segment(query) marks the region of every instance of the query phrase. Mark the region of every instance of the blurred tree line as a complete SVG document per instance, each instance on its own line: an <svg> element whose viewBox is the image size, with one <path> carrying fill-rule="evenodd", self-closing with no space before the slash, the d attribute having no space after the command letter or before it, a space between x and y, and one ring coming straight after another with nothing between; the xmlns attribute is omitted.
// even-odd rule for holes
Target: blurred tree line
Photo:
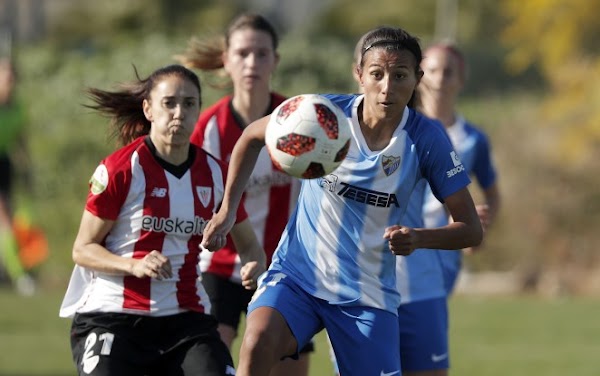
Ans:
<svg viewBox="0 0 600 376"><path fill-rule="evenodd" d="M356 90L349 70L355 43L365 31L382 24L401 26L419 37L424 47L445 37L436 33L436 12L444 0L381 0L375 3L358 0L202 0L139 0L71 1L44 2L47 7L60 2L62 9L45 22L47 30L41 39L17 46L15 54L19 68L19 93L29 108L34 200L39 222L48 230L53 256L52 274L65 279L71 266L70 251L87 191L87 181L98 161L116 146L107 137L106 121L84 108L83 88L90 86L108 89L115 83L134 78L134 64L142 77L159 66L176 62L173 56L184 51L190 38L208 36L223 32L229 21L242 11L257 11L269 17L281 35L280 53L281 61L273 80L273 88L286 96L306 92L348 92ZM493 251L475 264L476 269L513 268L520 263L535 265L544 249L552 249L553 254L572 254L569 248L578 248L586 265L594 265L596 259L589 243L572 243L567 235L552 235L553 227L568 220L561 205L582 210L600 224L600 209L600 195L589 190L585 193L571 194L584 174L587 182L593 182L593 177L550 161L566 154L546 152L535 153L517 135L517 122L528 121L526 125L537 136L541 127L550 143L558 142L570 157L592 156L598 153L597 145L600 129L598 74L600 70L597 39L600 26L594 19L600 10L600 0L509 0L502 2L491 0L453 0L456 6L456 34L445 36L455 40L465 53L469 68L469 78L463 100L464 109L481 121L491 136L499 154L503 180L516 197L507 194L503 223L490 242ZM521 190L533 191L528 166L538 172L542 188L536 201L526 202ZM207 107L227 91L204 86L203 101ZM586 163L578 162L578 169L584 171L600 159L589 157ZM539 158L540 165L533 167L522 163L523 158ZM593 239L591 232L578 229L577 234ZM548 176L559 176L560 184L544 180ZM526 204L533 211L520 214L511 211L523 209ZM553 239L553 245L549 248L544 239ZM212 77L200 73L205 83ZM537 239L527 239L525 234L535 234ZM522 101L524 92L533 101ZM565 190L570 199L559 198ZM523 248L535 250L524 255ZM559 265L563 255L554 258Z"/></svg>
<svg viewBox="0 0 600 376"><path fill-rule="evenodd" d="M535 122L530 125L536 132L536 139L528 141L532 146L543 145L543 152L530 152L530 158L537 158L535 169L530 172L529 198L526 233L527 237L539 239L525 265L525 278L530 285L544 284L544 269L554 269L558 277L554 287L559 292L600 291L600 281L598 277L599 259L597 252L598 233L597 228L600 223L600 202L599 179L595 171L600 171L600 44L600 23L596 20L600 10L600 0L542 0L530 1L506 0L498 10L507 18L506 27L502 29L501 40L507 48L506 66L512 74L534 67L541 73L547 88L537 112Z"/></svg>
<svg viewBox="0 0 600 376"><path fill-rule="evenodd" d="M507 65L510 71L517 73L534 66L540 70L551 89L550 93L544 106L545 120L557 124L564 138L562 145L561 154L571 161L598 157L600 138L600 31L600 22L596 19L600 13L600 0L578 0L570 1L558 0L528 1L510 0L503 3L503 10L510 20L502 35L502 40L510 49L507 58Z"/></svg>

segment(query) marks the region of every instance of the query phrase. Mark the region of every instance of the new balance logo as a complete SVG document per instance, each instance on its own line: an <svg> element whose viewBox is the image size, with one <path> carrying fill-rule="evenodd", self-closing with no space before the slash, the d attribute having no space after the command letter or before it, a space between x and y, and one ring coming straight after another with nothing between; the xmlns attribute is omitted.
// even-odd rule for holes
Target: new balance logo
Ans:
<svg viewBox="0 0 600 376"><path fill-rule="evenodd" d="M151 197L157 197L161 198L166 197L167 193L167 189L166 188L162 188L154 187L151 193Z"/></svg>

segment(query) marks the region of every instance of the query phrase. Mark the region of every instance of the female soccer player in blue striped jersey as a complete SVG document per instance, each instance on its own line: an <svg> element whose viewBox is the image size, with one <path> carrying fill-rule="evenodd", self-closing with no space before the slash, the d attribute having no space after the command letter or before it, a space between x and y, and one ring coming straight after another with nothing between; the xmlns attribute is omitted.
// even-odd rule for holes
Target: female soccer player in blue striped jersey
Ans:
<svg viewBox="0 0 600 376"><path fill-rule="evenodd" d="M481 129L469 122L457 112L457 101L466 81L466 63L462 53L455 45L441 43L430 46L424 53L425 57L421 65L425 74L418 88L419 103L418 108L422 113L441 122L444 126L456 151L459 155L467 172L474 177L482 194L483 203L475 205L484 230L490 227L494 221L500 206L501 198L498 186L497 172L492 158L490 142L487 136ZM451 294L462 265L462 251L454 252L440 252L444 269L444 277L447 293ZM443 205L430 194L427 199L425 210L425 226L430 227L436 227L448 220L448 215ZM466 253L474 252L477 248L467 248Z"/></svg>
<svg viewBox="0 0 600 376"><path fill-rule="evenodd" d="M449 360L448 319L447 298L451 294L461 267L462 250L446 251L417 250L411 256L398 258L397 269L397 285L402 298L398 313L399 317L402 371L407 376L447 376L450 365ZM484 230L489 227L496 215L500 202L496 171L492 161L489 143L486 135L457 114L456 103L466 78L465 62L461 52L451 44L436 44L426 49L421 66L425 74L417 88L417 109L427 116L439 120L444 126L456 151L460 157L465 171L474 178L482 192L484 203L476 206ZM415 226L438 227L447 224L450 219L445 206L435 198L428 184L421 184L411 200L406 218L407 223Z"/></svg>
<svg viewBox="0 0 600 376"><path fill-rule="evenodd" d="M326 95L344 110L350 122L353 136L348 156L338 169L324 178L303 181L298 204L285 230L268 272L263 275L249 308L246 328L240 351L238 375L267 375L273 364L283 357L297 355L298 350L323 328L327 329L343 375L400 375L400 366L397 309L400 302L395 275L396 255L409 255L415 248L456 249L477 245L481 241L482 229L467 186L470 182L442 126L406 107L422 75L420 64L422 55L418 40L402 29L383 27L368 32L361 48L361 61L356 70L364 95ZM245 185L257 156L264 145L264 136L269 117L264 117L246 128L234 149L230 163L223 205L206 227L203 241L207 247L219 247L233 224ZM445 202L455 220L451 224L435 229L403 227L403 217L412 192L420 180L428 180L437 198Z"/></svg>

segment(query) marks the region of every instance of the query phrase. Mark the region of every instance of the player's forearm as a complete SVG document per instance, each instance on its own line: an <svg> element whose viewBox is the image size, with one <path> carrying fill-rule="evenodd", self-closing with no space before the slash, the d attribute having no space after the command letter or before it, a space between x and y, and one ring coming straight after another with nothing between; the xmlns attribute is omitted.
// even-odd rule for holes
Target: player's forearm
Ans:
<svg viewBox="0 0 600 376"><path fill-rule="evenodd" d="M132 275L133 265L135 260L117 255L109 251L99 244L89 243L91 244L75 244L73 251L73 261L78 265L96 271L103 273L117 275Z"/></svg>
<svg viewBox="0 0 600 376"><path fill-rule="evenodd" d="M250 219L247 219L235 225L230 233L239 256L242 265L254 261L266 268L266 255L264 250L261 246L250 223Z"/></svg>
<svg viewBox="0 0 600 376"><path fill-rule="evenodd" d="M488 207L488 225L491 226L494 222L500 209L501 201L499 190L496 183L484 191L486 203Z"/></svg>
<svg viewBox="0 0 600 376"><path fill-rule="evenodd" d="M455 250L480 245L482 238L482 232L480 223L453 222L445 226L437 228L419 228L415 229L418 235L418 243L416 248L438 249Z"/></svg>

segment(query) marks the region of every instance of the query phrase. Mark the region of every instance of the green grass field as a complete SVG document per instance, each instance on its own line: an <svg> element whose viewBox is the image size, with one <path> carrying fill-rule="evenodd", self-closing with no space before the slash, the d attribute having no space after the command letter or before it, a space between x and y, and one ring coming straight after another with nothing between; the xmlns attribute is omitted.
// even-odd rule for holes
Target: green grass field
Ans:
<svg viewBox="0 0 600 376"><path fill-rule="evenodd" d="M581 376L597 376L600 371L600 301L591 299L580 299L546 300L536 297L479 297L455 296L451 302L451 326L452 374L460 376L529 376L533 375L556 376L572 375ZM59 319L57 313L63 291L44 291L31 298L20 297L5 289L0 290L0 376L74 375L69 346L69 320ZM325 338L322 332L317 338L317 350L312 359L311 376L331 375L331 370Z"/></svg>

